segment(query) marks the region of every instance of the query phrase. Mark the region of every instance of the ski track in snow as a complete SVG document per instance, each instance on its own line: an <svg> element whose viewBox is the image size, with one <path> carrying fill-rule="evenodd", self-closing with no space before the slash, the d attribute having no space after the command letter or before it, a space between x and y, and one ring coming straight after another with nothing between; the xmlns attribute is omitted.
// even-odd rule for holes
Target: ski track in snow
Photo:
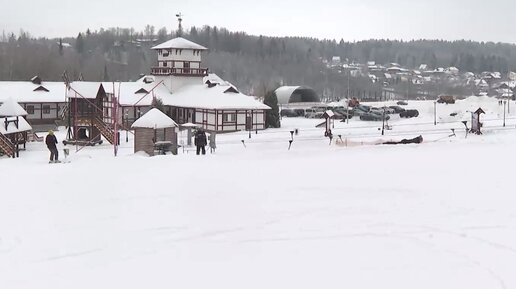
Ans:
<svg viewBox="0 0 516 289"><path fill-rule="evenodd" d="M149 158L132 155L132 143L123 143L118 159L112 157L112 147L104 145L86 149L70 156L71 163L61 166L46 165L47 151L43 144L30 143L20 159L0 159L0 172L9 171L1 184L8 189L0 191L0 288L32 289L43 288L101 288L109 283L109 288L229 288L347 288L368 289L388 287L401 289L418 288L516 289L516 223L513 169L516 118L507 119L511 130L486 131L484 135L465 138L460 123L438 124L442 134L424 134L433 130L433 103L413 102L423 115L417 119L391 119L387 139L422 134L426 142L420 145L339 147L330 145L313 126L321 120L284 119L283 128L259 133L250 140L245 132L217 136L220 145L217 154L200 157L190 154ZM334 134L366 141L379 139L378 124L352 120L350 124L336 123ZM484 107L490 119L500 115L500 107L494 102L466 100L455 106L438 106L439 119L448 119L449 113L461 107L468 110ZM300 127L291 151L286 150L289 131ZM450 128L456 128L457 137L448 138ZM501 125L501 121L486 121L487 126ZM417 283L421 277L430 284ZM246 141L246 149L240 144L242 138Z"/></svg>

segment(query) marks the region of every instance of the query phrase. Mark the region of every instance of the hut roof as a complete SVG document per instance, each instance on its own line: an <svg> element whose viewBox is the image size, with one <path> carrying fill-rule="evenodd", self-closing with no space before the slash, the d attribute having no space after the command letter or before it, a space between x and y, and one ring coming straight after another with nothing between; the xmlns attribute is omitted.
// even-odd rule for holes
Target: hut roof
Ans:
<svg viewBox="0 0 516 289"><path fill-rule="evenodd" d="M23 117L19 117L13 116L15 117L8 117L0 118L0 133L5 135L32 130L32 128L28 122ZM15 121L15 119L17 121L17 125ZM5 125L6 123L7 121L7 126Z"/></svg>
<svg viewBox="0 0 516 289"><path fill-rule="evenodd" d="M203 50L207 50L207 48L198 44L181 37L178 37L165 42L156 46L152 47L153 50L164 49L188 49Z"/></svg>
<svg viewBox="0 0 516 289"><path fill-rule="evenodd" d="M3 117L10 116L25 116L29 114L11 97L8 97L3 103L0 107L0 116L5 116Z"/></svg>
<svg viewBox="0 0 516 289"><path fill-rule="evenodd" d="M157 108L153 108L133 123L132 128L145 128L160 129L174 127L178 127L177 123L165 114L158 109Z"/></svg>

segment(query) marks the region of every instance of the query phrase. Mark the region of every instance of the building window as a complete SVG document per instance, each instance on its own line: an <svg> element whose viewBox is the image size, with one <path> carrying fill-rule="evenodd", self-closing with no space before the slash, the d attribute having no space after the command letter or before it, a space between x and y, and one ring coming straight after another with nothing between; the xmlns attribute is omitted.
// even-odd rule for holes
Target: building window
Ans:
<svg viewBox="0 0 516 289"><path fill-rule="evenodd" d="M169 52L166 50L164 50L162 54L164 58L165 57L168 57L169 56Z"/></svg>
<svg viewBox="0 0 516 289"><path fill-rule="evenodd" d="M223 116L223 122L226 123L232 123L236 122L236 114L234 113L224 113Z"/></svg>
<svg viewBox="0 0 516 289"><path fill-rule="evenodd" d="M50 114L50 105L43 105L42 108L43 114Z"/></svg>
<svg viewBox="0 0 516 289"><path fill-rule="evenodd" d="M167 62L163 62L163 67L167 67Z"/></svg>
<svg viewBox="0 0 516 289"><path fill-rule="evenodd" d="M27 113L30 114L34 114L34 106L32 105L27 105L26 108Z"/></svg>

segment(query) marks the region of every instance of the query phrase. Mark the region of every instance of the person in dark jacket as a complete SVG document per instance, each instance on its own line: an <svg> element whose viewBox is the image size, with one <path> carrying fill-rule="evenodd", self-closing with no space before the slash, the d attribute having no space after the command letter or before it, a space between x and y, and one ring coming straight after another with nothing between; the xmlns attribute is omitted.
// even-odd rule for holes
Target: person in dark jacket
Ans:
<svg viewBox="0 0 516 289"><path fill-rule="evenodd" d="M205 132L201 129L199 129L195 134L195 138L194 143L197 149L196 152L197 155L199 155L202 150L202 154L205 155L206 153L205 147L207 144L207 137Z"/></svg>
<svg viewBox="0 0 516 289"><path fill-rule="evenodd" d="M60 162L58 159L58 153L57 146L56 146L58 142L56 137L55 136L53 131L51 129L46 137L45 142L50 152L50 162L48 163L58 163Z"/></svg>

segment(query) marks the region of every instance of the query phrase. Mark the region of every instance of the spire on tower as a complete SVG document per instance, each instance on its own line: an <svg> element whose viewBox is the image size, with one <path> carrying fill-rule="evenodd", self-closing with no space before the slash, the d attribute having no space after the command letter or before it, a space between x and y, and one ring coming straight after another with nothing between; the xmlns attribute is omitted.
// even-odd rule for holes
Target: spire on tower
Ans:
<svg viewBox="0 0 516 289"><path fill-rule="evenodd" d="M183 17L184 15L182 13L178 13L177 15L176 13L176 16L178 20L178 27L177 36L180 37L181 37L183 33L183 29L182 25Z"/></svg>

